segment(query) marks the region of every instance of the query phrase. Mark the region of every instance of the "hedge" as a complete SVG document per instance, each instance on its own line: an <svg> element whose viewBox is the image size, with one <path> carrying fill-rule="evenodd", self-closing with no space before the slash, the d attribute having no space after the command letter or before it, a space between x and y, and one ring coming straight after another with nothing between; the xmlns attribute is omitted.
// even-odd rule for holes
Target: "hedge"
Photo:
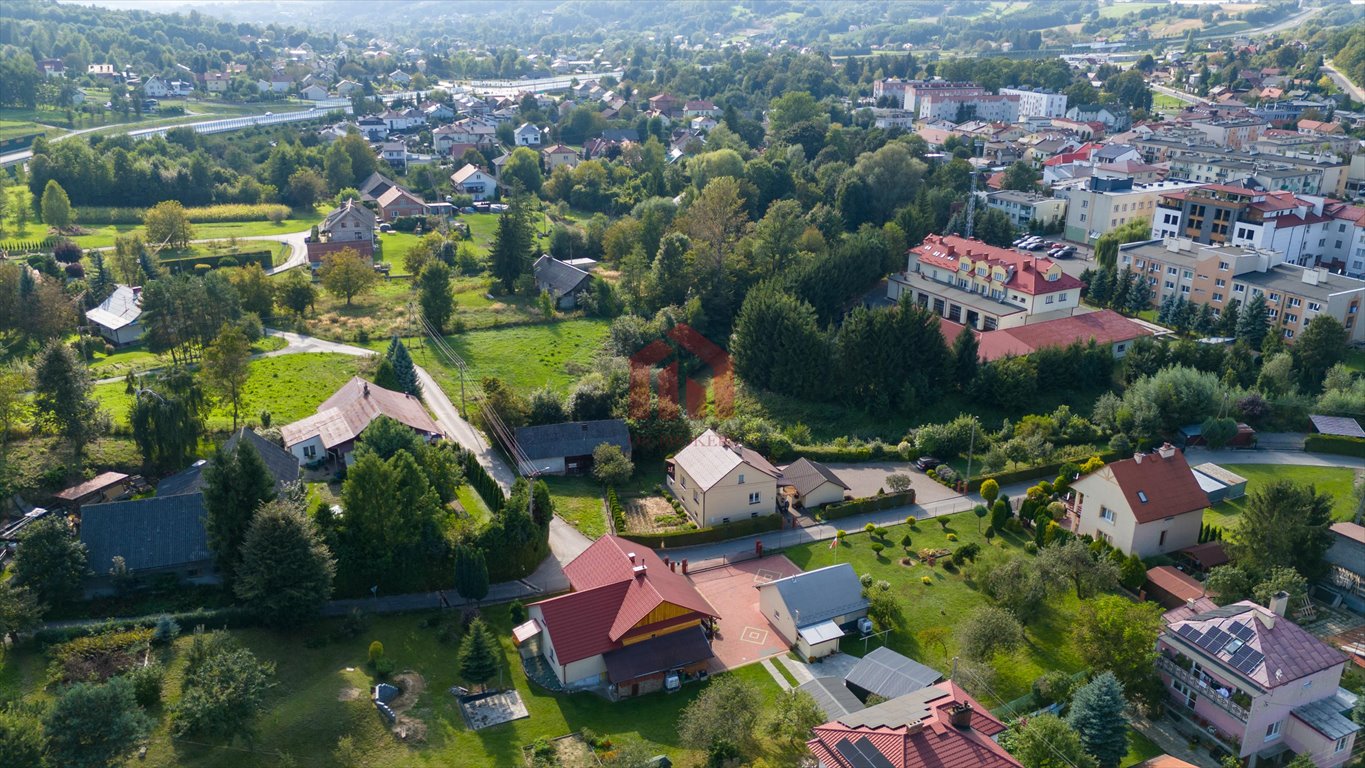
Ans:
<svg viewBox="0 0 1365 768"><path fill-rule="evenodd" d="M190 222L198 224L260 221L269 220L272 213L288 219L292 212L286 204L222 204L217 205L185 208L185 212ZM130 207L80 207L76 212L76 219L81 225L113 225L142 224L147 209Z"/></svg>
<svg viewBox="0 0 1365 768"><path fill-rule="evenodd" d="M1000 486L1013 483L1040 478L1050 480L1054 479L1064 463L1084 464L1084 459L1078 461L1073 459L1002 472L983 474L970 478L967 483L967 491L977 491L986 479L995 479ZM1120 457L1118 453L1111 451L1107 451L1096 454L1107 464Z"/></svg>
<svg viewBox="0 0 1365 768"><path fill-rule="evenodd" d="M1305 443L1305 451L1325 453L1365 458L1365 439L1359 438L1335 435L1313 434L1307 437Z"/></svg>
<svg viewBox="0 0 1365 768"><path fill-rule="evenodd" d="M162 617L169 616L185 631L201 625L209 629L232 626L238 628L255 625L257 619L256 614L246 607L232 606L215 609L201 609L192 611L152 614L138 617L109 619L100 621L64 626L43 628L34 632L34 639L43 644L50 644L66 642L76 638L98 634L109 631L118 631L141 627L154 627Z"/></svg>
<svg viewBox="0 0 1365 768"><path fill-rule="evenodd" d="M900 457L894 447L880 442L843 446L831 444L793 446L792 455L806 458L811 461L830 462L863 462Z"/></svg>
<svg viewBox="0 0 1365 768"><path fill-rule="evenodd" d="M772 514L702 529L647 534L623 533L618 535L628 540L657 549L665 549L669 547L681 547L727 540L782 528L782 517L776 514Z"/></svg>
<svg viewBox="0 0 1365 768"><path fill-rule="evenodd" d="M837 519L867 512L878 511L914 504L916 496L915 491L912 489L905 492L886 494L828 505L820 509L818 513L821 517L827 520Z"/></svg>
<svg viewBox="0 0 1365 768"><path fill-rule="evenodd" d="M258 263L264 269L270 269L273 265L274 252L270 250L260 250L247 252L189 256L180 258L162 259L161 263L174 274L186 270L193 270L198 264L205 264L212 268L217 268L225 260L235 261L235 266L244 266L250 263Z"/></svg>
<svg viewBox="0 0 1365 768"><path fill-rule="evenodd" d="M59 239L53 236L50 236L40 240L12 241L6 241L0 242L0 250L14 252L52 251Z"/></svg>
<svg viewBox="0 0 1365 768"><path fill-rule="evenodd" d="M474 453L460 447L458 452L465 474L466 481L476 491L490 511L495 514L501 512L506 502L506 495L502 488L478 461L477 457Z"/></svg>

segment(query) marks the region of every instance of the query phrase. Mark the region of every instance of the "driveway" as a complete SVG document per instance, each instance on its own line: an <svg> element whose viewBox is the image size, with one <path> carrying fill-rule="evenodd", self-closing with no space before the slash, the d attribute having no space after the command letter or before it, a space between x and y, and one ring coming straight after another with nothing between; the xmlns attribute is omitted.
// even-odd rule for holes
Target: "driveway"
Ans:
<svg viewBox="0 0 1365 768"><path fill-rule="evenodd" d="M712 640L712 649L718 663L713 665L712 672L720 672L784 653L789 649L785 641L760 612L758 585L799 573L800 569L785 557L780 555L690 574L694 586L719 613L718 629Z"/></svg>
<svg viewBox="0 0 1365 768"><path fill-rule="evenodd" d="M889 493L890 491L886 478L893 473L899 473L907 475L911 478L912 488L916 491L916 503L930 503L959 496L956 492L932 480L908 463L836 463L826 464L833 472L849 486L855 498L875 496L879 490Z"/></svg>

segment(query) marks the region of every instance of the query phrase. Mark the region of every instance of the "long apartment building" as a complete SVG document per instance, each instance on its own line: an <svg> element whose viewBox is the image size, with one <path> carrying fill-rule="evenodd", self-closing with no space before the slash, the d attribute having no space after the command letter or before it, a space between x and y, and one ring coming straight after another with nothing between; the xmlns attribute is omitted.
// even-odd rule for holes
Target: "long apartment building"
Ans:
<svg viewBox="0 0 1365 768"><path fill-rule="evenodd" d="M1120 246L1117 262L1119 269L1131 269L1145 277L1152 288L1154 306L1173 294L1193 303L1210 305L1216 316L1235 301L1243 309L1256 295L1264 295L1272 329L1292 344L1312 319L1324 313L1335 318L1346 328L1350 342L1365 341L1365 325L1358 320L1365 300L1365 281L1332 272L1323 267L1306 267L1284 263L1277 251L1244 247L1203 245L1184 238L1168 238Z"/></svg>
<svg viewBox="0 0 1365 768"><path fill-rule="evenodd" d="M1190 182L1170 180L1145 184L1137 183L1127 174L1110 174L1097 169L1093 175L1054 189L1054 195L1067 199L1065 235L1067 240L1092 243L1107 232L1135 220L1151 220L1154 216L1158 197L1163 193L1192 188L1199 185Z"/></svg>
<svg viewBox="0 0 1365 768"><path fill-rule="evenodd" d="M957 82L941 80L905 80L900 89L904 96L903 108L916 114L920 113L921 102L929 95L935 95L940 97L957 96L965 97L985 95L987 90L971 82Z"/></svg>
<svg viewBox="0 0 1365 768"><path fill-rule="evenodd" d="M1213 184L1161 194L1158 200L1151 233L1154 239L1173 237L1187 238L1199 244L1230 245L1277 251L1285 263L1312 267L1321 266L1353 276L1365 276L1365 208L1315 196L1299 195L1286 191L1265 191L1230 185Z"/></svg>
<svg viewBox="0 0 1365 768"><path fill-rule="evenodd" d="M1019 119L1019 98L1015 96L980 93L968 95L934 92L930 92L918 99L918 116L923 120L946 120L958 123L975 120L990 122L1014 123Z"/></svg>
<svg viewBox="0 0 1365 768"><path fill-rule="evenodd" d="M1186 139L1174 138L1158 133L1150 137L1135 139L1132 143L1143 155L1147 163L1170 163L1169 178L1179 178L1201 183L1238 184L1253 178L1262 188L1291 191L1300 194L1344 197L1349 169L1347 162L1327 156L1268 155L1252 150L1231 149Z"/></svg>
<svg viewBox="0 0 1365 768"><path fill-rule="evenodd" d="M931 235L909 252L906 271L891 276L888 285L888 299L898 301L903 296L949 320L982 331L1013 327L1070 316L1079 305L1081 284L1078 279L1063 272L1061 266L1050 259L986 244L978 240L948 235Z"/></svg>
<svg viewBox="0 0 1365 768"><path fill-rule="evenodd" d="M1012 88L999 88L1000 95L1013 96L1018 97L1018 114L1020 119L1032 117L1055 118L1065 117L1067 110L1067 95L1038 89Z"/></svg>

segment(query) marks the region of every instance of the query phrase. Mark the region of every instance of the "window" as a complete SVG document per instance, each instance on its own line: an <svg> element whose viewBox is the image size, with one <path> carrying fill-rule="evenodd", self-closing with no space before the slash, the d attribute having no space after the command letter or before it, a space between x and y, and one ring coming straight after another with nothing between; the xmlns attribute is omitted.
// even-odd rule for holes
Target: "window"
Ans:
<svg viewBox="0 0 1365 768"><path fill-rule="evenodd" d="M1280 739L1283 722L1282 720L1270 724L1266 731L1265 742L1270 742Z"/></svg>
<svg viewBox="0 0 1365 768"><path fill-rule="evenodd" d="M1144 491L1137 491L1137 497L1141 503L1147 503L1149 500L1147 496Z"/></svg>
<svg viewBox="0 0 1365 768"><path fill-rule="evenodd" d="M1219 271L1226 271L1230 268L1227 262L1220 261L1218 267Z"/></svg>
<svg viewBox="0 0 1365 768"><path fill-rule="evenodd" d="M1226 284L1225 280L1221 278L1217 278L1215 281L1215 287L1224 287Z"/></svg>
<svg viewBox="0 0 1365 768"><path fill-rule="evenodd" d="M316 446L310 445L305 445L303 451L306 458L312 459L316 457Z"/></svg>
<svg viewBox="0 0 1365 768"><path fill-rule="evenodd" d="M1212 294L1212 301L1219 302L1223 301L1223 294L1216 292Z"/></svg>
<svg viewBox="0 0 1365 768"><path fill-rule="evenodd" d="M1301 306L1301 301L1299 298L1291 297L1288 302L1289 307L1294 308Z"/></svg>
<svg viewBox="0 0 1365 768"><path fill-rule="evenodd" d="M1166 540L1167 534L1167 530L1162 530L1159 535L1159 539L1158 544L1160 546L1164 546Z"/></svg>
<svg viewBox="0 0 1365 768"><path fill-rule="evenodd" d="M697 490L694 490L693 495L693 497L694 503L699 501L699 494Z"/></svg>
<svg viewBox="0 0 1365 768"><path fill-rule="evenodd" d="M738 484L743 485L741 484L745 484L745 475L742 473L738 475Z"/></svg>
<svg viewBox="0 0 1365 768"><path fill-rule="evenodd" d="M1334 748L1334 753L1339 753L1346 750L1350 740L1350 735L1339 738L1335 743Z"/></svg>
<svg viewBox="0 0 1365 768"><path fill-rule="evenodd" d="M680 475L680 479L681 487L687 488L687 479L686 475Z"/></svg>
<svg viewBox="0 0 1365 768"><path fill-rule="evenodd" d="M1115 521L1115 514L1113 510L1102 506L1100 512L1101 519L1111 523Z"/></svg>
<svg viewBox="0 0 1365 768"><path fill-rule="evenodd" d="M1046 304L1050 304L1054 303L1054 298L1056 298L1052 295L1049 295L1046 299Z"/></svg>
<svg viewBox="0 0 1365 768"><path fill-rule="evenodd" d="M1168 266L1167 271L1168 275L1174 276L1178 274L1178 269L1173 266Z"/></svg>
<svg viewBox="0 0 1365 768"><path fill-rule="evenodd" d="M1272 291L1268 296L1269 301L1280 301L1280 295Z"/></svg>
<svg viewBox="0 0 1365 768"><path fill-rule="evenodd" d="M1192 270L1183 270L1182 275L1182 279L1188 279L1192 278L1193 274Z"/></svg>
<svg viewBox="0 0 1365 768"><path fill-rule="evenodd" d="M1186 285L1182 285L1180 288L1181 294L1190 294L1190 286Z"/></svg>
<svg viewBox="0 0 1365 768"><path fill-rule="evenodd" d="M1083 223L1087 221L1087 216L1084 212L1079 215L1079 221Z"/></svg>
<svg viewBox="0 0 1365 768"><path fill-rule="evenodd" d="M1284 331L1284 337L1291 340L1294 336L1294 330L1287 328Z"/></svg>
<svg viewBox="0 0 1365 768"><path fill-rule="evenodd" d="M1164 287L1167 289L1174 289L1174 282L1168 280L1164 282Z"/></svg>
<svg viewBox="0 0 1365 768"><path fill-rule="evenodd" d="M1308 307L1309 311L1317 312L1321 310L1321 305L1317 302L1309 302ZM1296 305L1291 302L1291 306L1298 306Z"/></svg>
<svg viewBox="0 0 1365 768"><path fill-rule="evenodd" d="M1245 289L1245 286L1240 284L1234 284L1233 289L1233 293L1244 293Z"/></svg>
<svg viewBox="0 0 1365 768"><path fill-rule="evenodd" d="M761 492L750 492L748 499L749 499L748 503L751 505L759 504L761 500Z"/></svg>

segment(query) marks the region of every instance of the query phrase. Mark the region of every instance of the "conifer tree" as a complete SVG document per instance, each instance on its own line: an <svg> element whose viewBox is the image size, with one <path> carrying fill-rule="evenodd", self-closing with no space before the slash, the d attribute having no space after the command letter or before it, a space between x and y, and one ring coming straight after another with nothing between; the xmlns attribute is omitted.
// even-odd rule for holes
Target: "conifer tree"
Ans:
<svg viewBox="0 0 1365 768"><path fill-rule="evenodd" d="M410 395L420 396L420 387L414 364L408 351L396 334L392 339L386 354L386 358L393 367L394 377L398 383L400 391Z"/></svg>

